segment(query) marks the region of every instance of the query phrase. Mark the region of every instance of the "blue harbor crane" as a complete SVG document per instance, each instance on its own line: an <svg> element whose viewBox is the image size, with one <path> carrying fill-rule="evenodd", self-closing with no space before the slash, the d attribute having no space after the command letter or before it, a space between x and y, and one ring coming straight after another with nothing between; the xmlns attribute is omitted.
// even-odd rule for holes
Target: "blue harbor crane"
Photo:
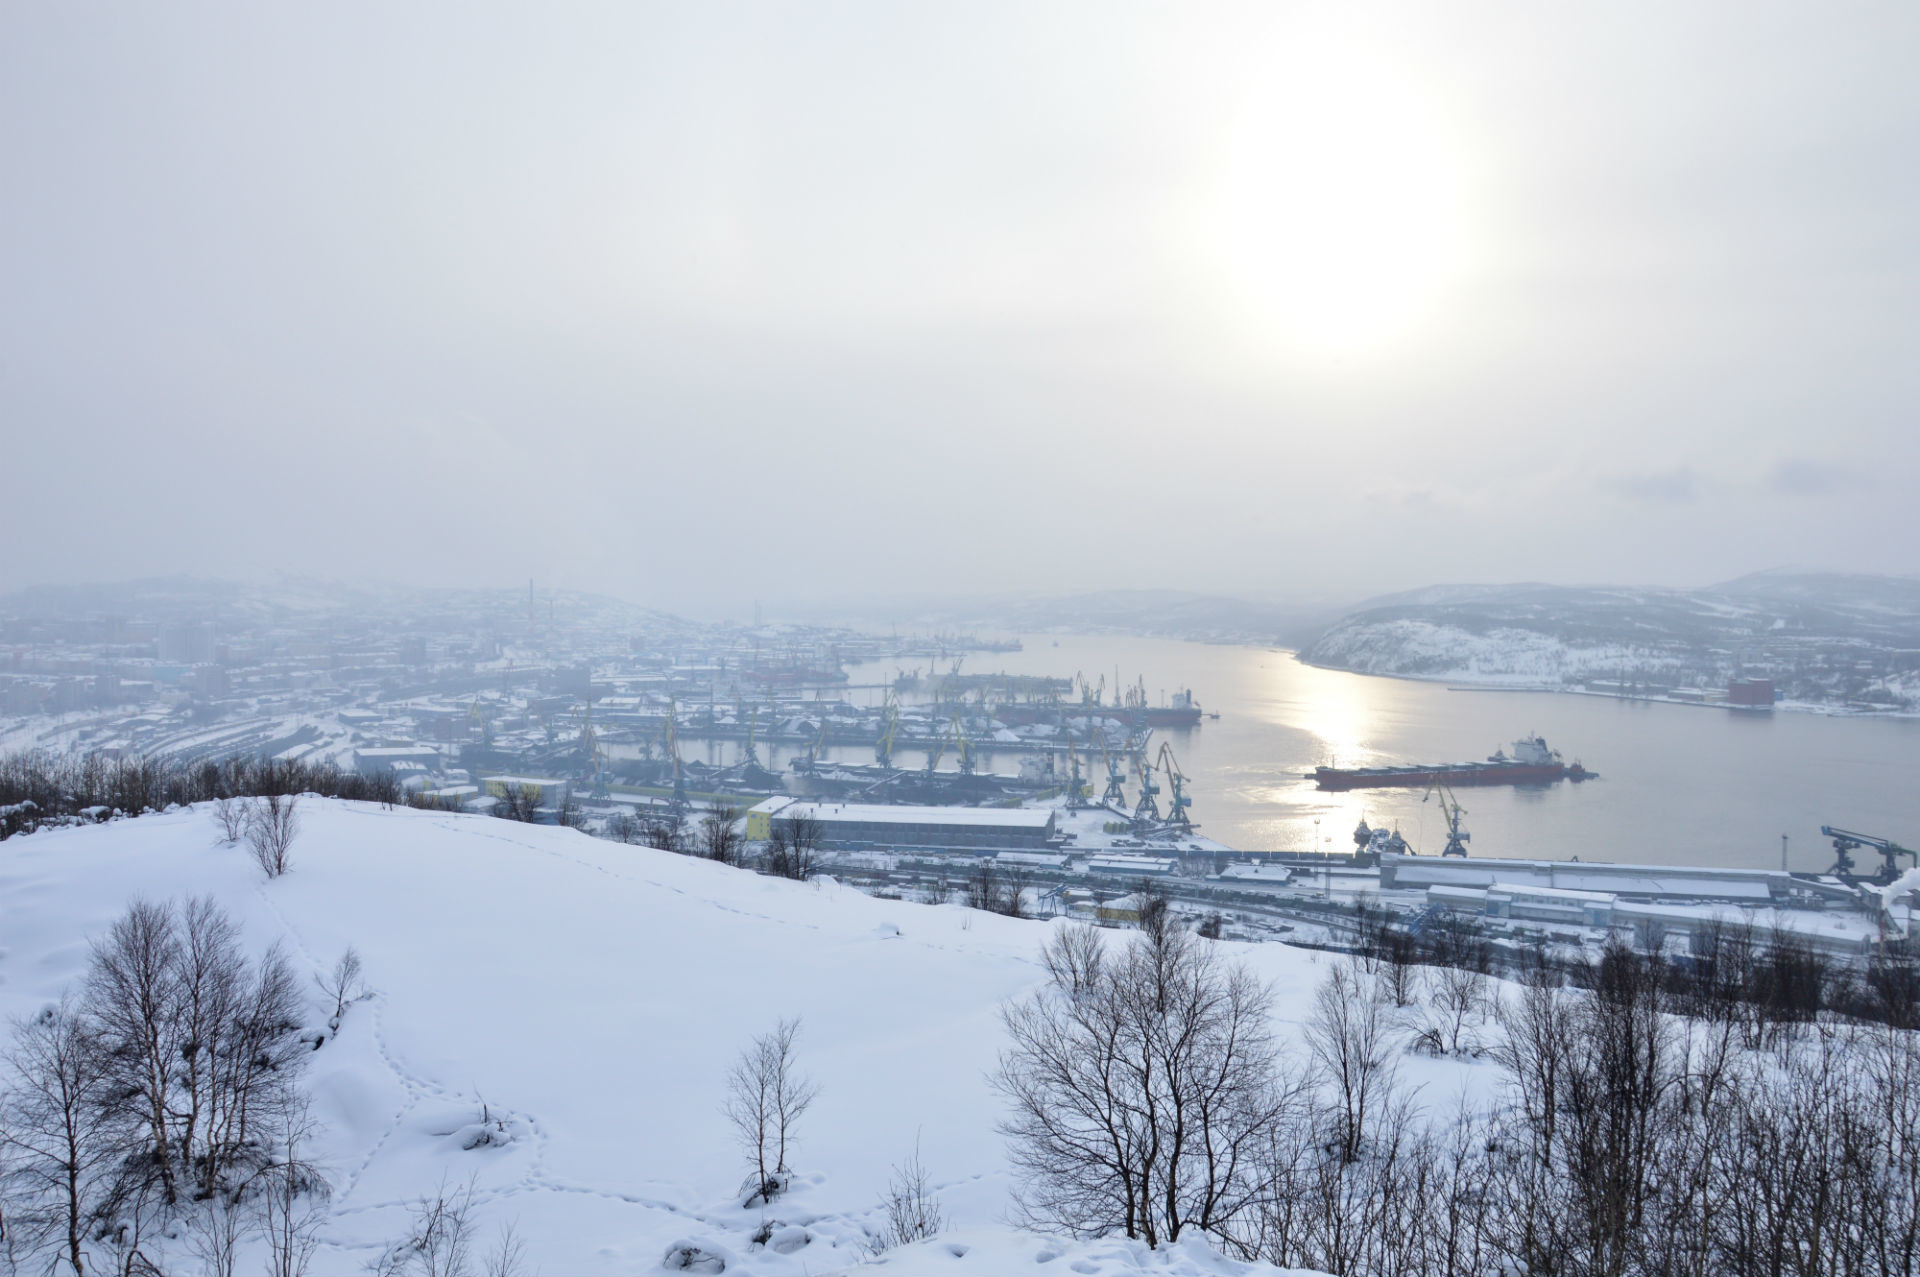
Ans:
<svg viewBox="0 0 1920 1277"><path fill-rule="evenodd" d="M1140 793L1134 808L1132 821L1136 831L1143 830L1159 823L1160 814L1156 796L1161 790L1154 780L1155 767L1147 761L1142 747L1136 757L1141 781Z"/></svg>
<svg viewBox="0 0 1920 1277"><path fill-rule="evenodd" d="M1168 824L1190 834L1193 828L1188 812L1192 802L1191 796L1184 792L1186 778L1179 768L1169 742L1162 741L1158 764L1161 771L1166 775L1171 791L1168 818Z"/></svg>
<svg viewBox="0 0 1920 1277"><path fill-rule="evenodd" d="M1107 771L1107 784L1101 800L1103 804L1118 810L1124 810L1125 806L1121 756L1108 749L1104 733L1099 736L1102 755Z"/></svg>

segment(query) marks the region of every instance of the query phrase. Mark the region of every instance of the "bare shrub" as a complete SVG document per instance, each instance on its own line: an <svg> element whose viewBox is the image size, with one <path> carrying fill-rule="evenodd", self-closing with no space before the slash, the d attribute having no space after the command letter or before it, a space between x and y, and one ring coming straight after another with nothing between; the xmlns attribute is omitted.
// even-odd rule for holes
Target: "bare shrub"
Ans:
<svg viewBox="0 0 1920 1277"><path fill-rule="evenodd" d="M968 907L1016 918L1027 917L1025 894L1029 883L1029 875L1025 866L1013 861L1002 867L995 857L982 856L964 885Z"/></svg>
<svg viewBox="0 0 1920 1277"><path fill-rule="evenodd" d="M236 845L246 832L248 806L243 800L231 797L222 797L215 800L214 807L215 818L222 831L222 841L228 845Z"/></svg>
<svg viewBox="0 0 1920 1277"><path fill-rule="evenodd" d="M876 1253L934 1237L945 1227L945 1216L920 1155L917 1141L909 1161L892 1168L886 1193L882 1201L884 1220L874 1246Z"/></svg>
<svg viewBox="0 0 1920 1277"><path fill-rule="evenodd" d="M489 1248L483 1268L485 1277L523 1277L526 1271L527 1254L525 1245L515 1222L503 1222L499 1227L494 1244Z"/></svg>
<svg viewBox="0 0 1920 1277"><path fill-rule="evenodd" d="M818 1085L798 1072L794 1046L801 1023L797 1018L780 1020L772 1032L758 1036L741 1054L728 1076L728 1096L722 1109L755 1170L754 1188L747 1198L748 1204L769 1202L784 1188L788 1171L787 1158L797 1123L820 1093Z"/></svg>
<svg viewBox="0 0 1920 1277"><path fill-rule="evenodd" d="M290 849L299 829L298 796L270 794L253 800L246 819L245 836L251 855L269 879L277 878L288 870Z"/></svg>
<svg viewBox="0 0 1920 1277"><path fill-rule="evenodd" d="M651 809L643 820L642 841L648 846L656 849L678 852L685 851L687 838L685 817L677 807Z"/></svg>
<svg viewBox="0 0 1920 1277"><path fill-rule="evenodd" d="M210 1277L236 1277L239 1241L255 1232L255 1226L248 1213L223 1194L217 1194L205 1203L187 1235L187 1248L196 1261L198 1271Z"/></svg>
<svg viewBox="0 0 1920 1277"><path fill-rule="evenodd" d="M328 973L314 977L324 996L333 1002L333 1010L329 1019L329 1026L337 1031L344 1014L345 1007L365 995L362 960L355 947L349 945Z"/></svg>
<svg viewBox="0 0 1920 1277"><path fill-rule="evenodd" d="M273 1146L275 1156L256 1178L258 1227L268 1246L269 1277L304 1277L319 1242L318 1230L326 1215L325 1202L330 1192L327 1182L302 1154L315 1129L306 1099L301 1097L288 1106Z"/></svg>
<svg viewBox="0 0 1920 1277"><path fill-rule="evenodd" d="M408 1236L390 1246L375 1266L377 1277L461 1277L472 1270L474 1181L470 1179L465 1185L453 1189L444 1178L433 1195L421 1197L409 1211Z"/></svg>

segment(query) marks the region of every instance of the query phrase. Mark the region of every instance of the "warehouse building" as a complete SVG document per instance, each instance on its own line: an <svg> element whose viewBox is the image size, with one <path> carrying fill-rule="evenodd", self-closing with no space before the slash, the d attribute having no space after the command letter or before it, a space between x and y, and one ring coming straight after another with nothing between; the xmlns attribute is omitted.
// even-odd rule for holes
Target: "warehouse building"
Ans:
<svg viewBox="0 0 1920 1277"><path fill-rule="evenodd" d="M818 826L822 847L839 850L916 847L962 849L1048 849L1057 834L1055 812L1047 810L810 802L777 796L753 807L747 814L747 838L762 840L798 819L812 820Z"/></svg>

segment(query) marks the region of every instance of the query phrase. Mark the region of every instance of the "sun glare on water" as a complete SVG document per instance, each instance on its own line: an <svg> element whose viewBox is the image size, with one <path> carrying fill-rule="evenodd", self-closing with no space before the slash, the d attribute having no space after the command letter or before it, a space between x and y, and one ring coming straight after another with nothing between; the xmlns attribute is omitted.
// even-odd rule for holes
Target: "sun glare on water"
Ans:
<svg viewBox="0 0 1920 1277"><path fill-rule="evenodd" d="M1403 75L1363 50L1302 41L1291 53L1259 67L1243 98L1227 143L1212 241L1219 268L1251 326L1300 351L1354 354L1390 344L1437 317L1447 289L1465 270L1469 244L1462 168L1433 107Z"/></svg>

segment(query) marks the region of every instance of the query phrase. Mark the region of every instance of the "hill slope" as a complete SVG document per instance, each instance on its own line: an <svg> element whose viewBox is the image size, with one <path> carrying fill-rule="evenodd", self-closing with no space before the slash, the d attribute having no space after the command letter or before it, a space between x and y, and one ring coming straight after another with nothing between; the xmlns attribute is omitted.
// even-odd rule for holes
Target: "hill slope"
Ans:
<svg viewBox="0 0 1920 1277"><path fill-rule="evenodd" d="M831 883L800 885L552 828L309 799L290 874L268 884L239 849L219 845L209 812L184 811L0 842L0 1012L29 1015L84 975L88 946L137 894L158 899L211 892L243 925L251 949L282 942L302 968L320 972L349 944L360 949L375 996L350 1007L339 1034L311 1056L310 1088L326 1131L319 1153L335 1193L314 1273L359 1271L402 1232L408 1205L443 1182L475 1182L485 1242L498 1223L514 1220L543 1272L654 1272L675 1243L699 1244L738 1272L823 1273L860 1264L890 1168L919 1145L954 1227L949 1235L884 1261L893 1271L1257 1272L1190 1245L1155 1254L1119 1241L1066 1246L1001 1226L1010 1187L985 1078L1001 1043L997 1004L1040 983L1036 954L1046 927L961 909L873 900ZM802 1016L801 1062L823 1089L800 1131L799 1187L772 1212L809 1239L789 1254L748 1246L762 1215L736 1206L744 1168L719 1114L725 1071L749 1037L791 1015ZM1320 971L1310 954L1270 945L1249 950L1279 987L1282 1016L1301 1016ZM466 1150L485 1113L503 1143Z"/></svg>
<svg viewBox="0 0 1920 1277"><path fill-rule="evenodd" d="M1550 585L1438 586L1373 600L1325 631L1301 653L1308 663L1360 672L1497 684L1574 685L1591 678L1625 679L1658 687L1721 685L1738 674L1770 677L1789 699L1814 704L1870 704L1892 708L1920 707L1920 579L1778 572L1758 574L1698 590L1563 587Z"/></svg>

